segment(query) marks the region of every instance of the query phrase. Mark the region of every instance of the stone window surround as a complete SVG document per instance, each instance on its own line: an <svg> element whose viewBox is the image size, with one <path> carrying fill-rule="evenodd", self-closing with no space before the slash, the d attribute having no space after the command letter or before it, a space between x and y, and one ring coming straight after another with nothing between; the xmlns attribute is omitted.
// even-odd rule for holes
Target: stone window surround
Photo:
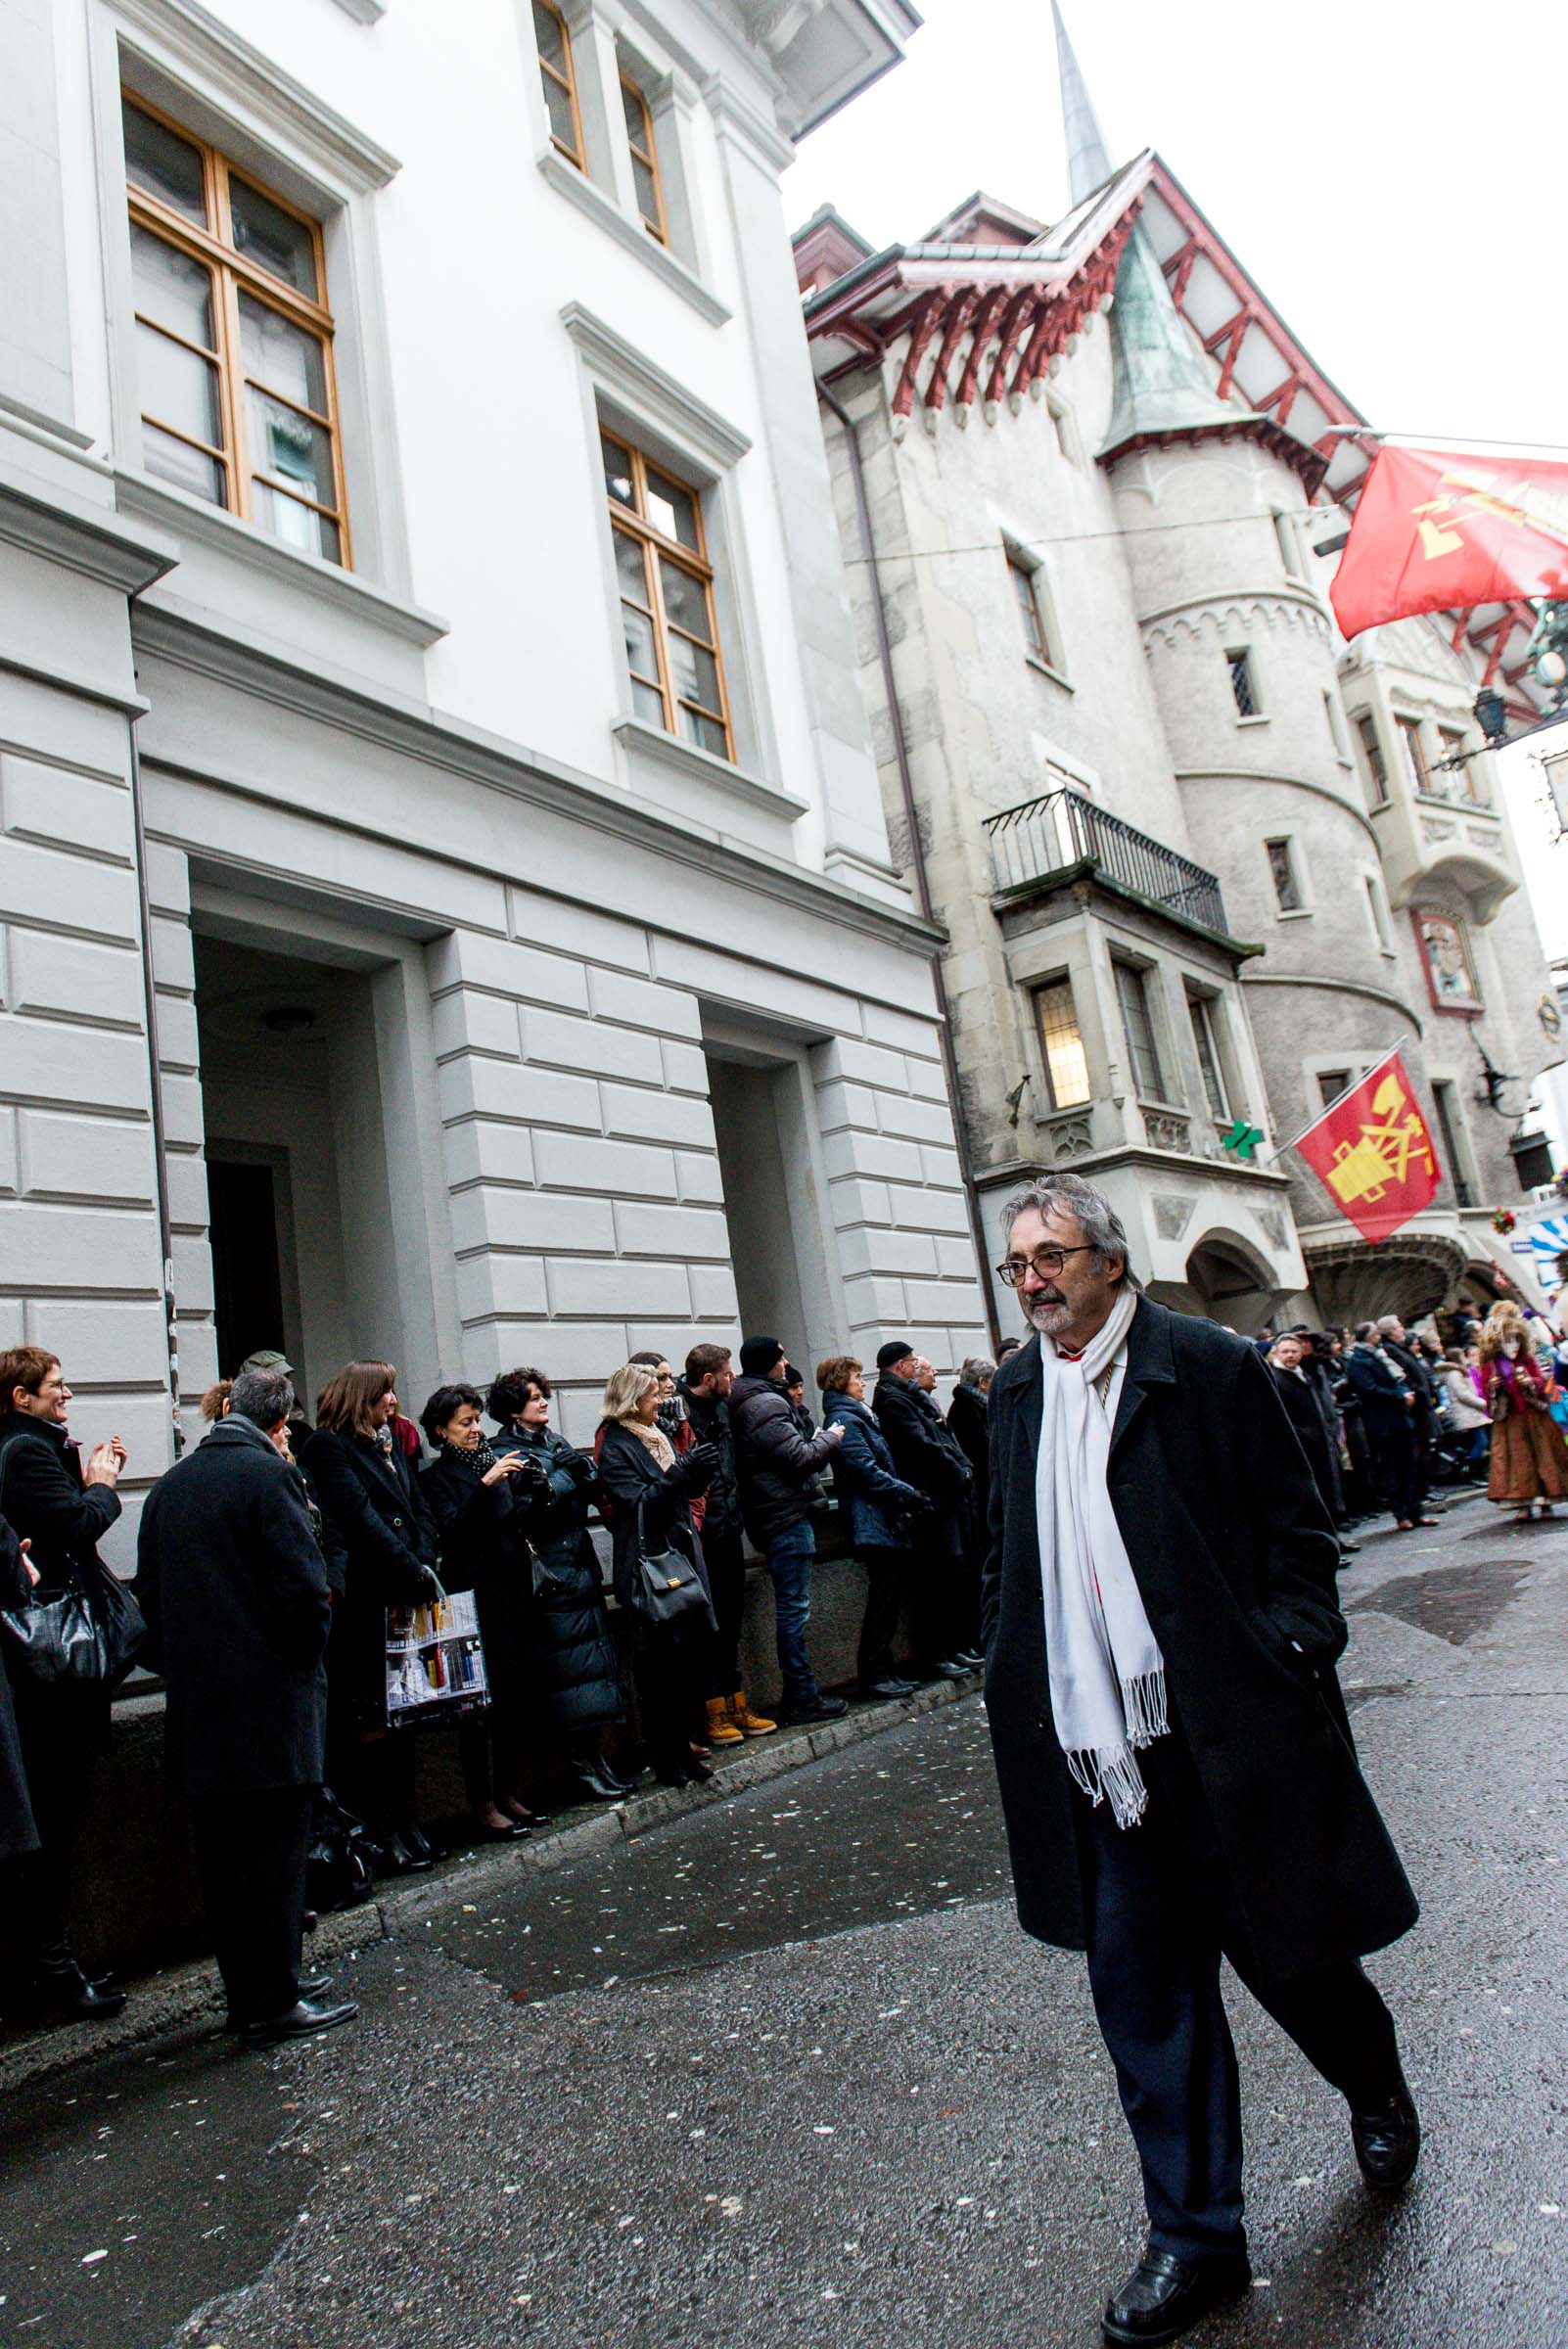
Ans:
<svg viewBox="0 0 1568 2349"><path fill-rule="evenodd" d="M1238 727L1251 727L1269 723L1268 714L1263 708L1256 648L1250 639L1244 643L1226 643L1222 648L1227 669L1227 687L1232 697L1234 724ZM1253 705L1252 713L1244 714L1234 707L1234 682L1229 666L1237 660L1245 661L1247 682Z"/></svg>
<svg viewBox="0 0 1568 2349"><path fill-rule="evenodd" d="M733 313L712 289L710 258L701 221L693 203L689 120L699 102L697 83L670 59L655 56L644 27L614 0L556 0L571 37L586 164L581 170L557 151L550 136L536 72L529 78L529 100L541 143L536 162L543 177L675 292L710 325L723 325ZM638 207L622 113L621 78L623 71L639 86L653 118L669 242L663 245L647 232ZM519 0L520 38L533 54L531 0Z"/></svg>
<svg viewBox="0 0 1568 2349"><path fill-rule="evenodd" d="M91 0L89 66L98 161L98 204L109 327L108 348L115 471L127 503L179 531L200 536L296 587L369 618L416 643L431 644L445 632L445 622L413 605L392 403L391 358L376 245L375 199L401 167L396 160L193 0ZM290 548L231 515L147 474L140 460L141 435L120 97L122 81L316 218L321 225L333 315L345 470L356 567L352 573Z"/></svg>
<svg viewBox="0 0 1568 2349"><path fill-rule="evenodd" d="M1008 565L1028 574L1044 640L1056 659L1042 658L1026 645L1023 656L1027 666L1069 694L1077 691L1066 672L1066 657L1059 611L1048 558L1038 547L1029 544L1023 535L1001 526L1002 550Z"/></svg>
<svg viewBox="0 0 1568 2349"><path fill-rule="evenodd" d="M584 430L596 473L600 425L627 434L655 459L661 458L701 494L736 754L734 764L641 722L633 711L629 680L621 662L612 730L628 762L654 758L665 765L794 823L806 812L807 804L783 787L778 747L770 724L760 603L750 575L736 468L751 446L750 438L584 306L574 300L562 308L562 322L578 352L582 383ZM622 622L609 505L601 495L595 505L610 641L620 648Z"/></svg>
<svg viewBox="0 0 1568 2349"><path fill-rule="evenodd" d="M1311 918L1316 911L1311 869L1300 836L1295 831L1270 830L1259 837L1268 885L1268 901L1271 906L1273 920L1281 922ZM1290 867L1298 897L1298 904L1287 909L1278 904L1269 847L1282 842L1288 850Z"/></svg>
<svg viewBox="0 0 1568 2349"><path fill-rule="evenodd" d="M1380 951L1387 960L1398 960L1398 951L1394 939L1391 912L1388 903L1386 889L1381 872L1362 868L1362 878L1369 916Z"/></svg>

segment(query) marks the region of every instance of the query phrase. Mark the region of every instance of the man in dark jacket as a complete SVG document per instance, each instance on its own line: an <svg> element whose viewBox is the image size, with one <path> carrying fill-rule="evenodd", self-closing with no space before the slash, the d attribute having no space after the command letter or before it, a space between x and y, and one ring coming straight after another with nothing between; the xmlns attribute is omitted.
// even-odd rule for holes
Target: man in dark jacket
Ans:
<svg viewBox="0 0 1568 2349"><path fill-rule="evenodd" d="M68 1927L72 1853L97 1768L110 1743L110 1688L102 1681L70 1678L42 1682L10 1658L16 1724L40 1848L7 1871L4 1970L0 1998L9 2016L35 2022L61 2015L79 2021L105 2020L125 2006L125 1992L90 1980L73 1958ZM73 1586L92 1597L110 1572L96 1546L122 1512L116 1485L128 1453L116 1435L95 1445L84 1465L67 1423L71 1395L59 1359L42 1348L24 1345L0 1355L0 1507L28 1551L41 1595L56 1597Z"/></svg>
<svg viewBox="0 0 1568 2349"><path fill-rule="evenodd" d="M1359 1401L1374 1471L1384 1503L1394 1512L1397 1530L1405 1533L1418 1524L1435 1524L1438 1520L1421 1515L1422 1490L1416 1425L1417 1395L1408 1375L1383 1344L1378 1324L1369 1320L1357 1325L1356 1342L1343 1359L1346 1375Z"/></svg>
<svg viewBox="0 0 1568 2349"><path fill-rule="evenodd" d="M948 1406L945 1425L963 1451L971 1470L972 1479L965 1523L965 1549L959 1643L962 1651L979 1653L980 1584L989 1538L990 1460L989 1455L989 1393L997 1365L987 1358L975 1357L964 1359Z"/></svg>
<svg viewBox="0 0 1568 2349"><path fill-rule="evenodd" d="M229 2009L229 2026L248 2045L310 2036L356 2015L353 2003L317 2004L328 1981L300 1974L306 1858L314 1800L323 1780L329 1588L301 1479L278 1447L295 1396L290 1380L278 1370L259 1370L236 1377L226 1418L161 1480L148 1499L139 1529L138 1589L167 1683L167 1748L190 1801L199 1873Z"/></svg>
<svg viewBox="0 0 1568 2349"><path fill-rule="evenodd" d="M730 1348L704 1341L689 1351L678 1390L696 1442L709 1445L715 1453L715 1469L702 1501L699 1529L716 1625L707 1704L711 1742L733 1743L736 1737L755 1738L774 1733L778 1724L752 1710L742 1683L739 1650L744 1615L746 1577L743 1523L729 1400L735 1383Z"/></svg>
<svg viewBox="0 0 1568 2349"><path fill-rule="evenodd" d="M1389 1313L1378 1320L1379 1341L1385 1354L1407 1377L1414 1398L1412 1428L1417 1452L1418 1500L1423 1504L1434 1479L1436 1447L1442 1429L1438 1411L1440 1391L1438 1379L1399 1315Z"/></svg>
<svg viewBox="0 0 1568 2349"><path fill-rule="evenodd" d="M1145 2256L1105 2307L1106 2337L1124 2343L1169 2342L1251 2282L1242 2224L1239 2102L1234 2050L1220 1990L1221 1955L1349 2104L1355 2153L1368 2186L1401 2188L1414 2170L1420 2136L1388 2010L1358 1960L1409 1929L1417 1906L1357 1763L1333 1666L1347 1635L1335 1597L1336 1540L1257 1351L1206 1319L1175 1313L1143 1297L1128 1267L1126 1233L1105 1197L1077 1176L1051 1174L1007 1203L1004 1277L1037 1334L999 1369L991 1393L992 1538L984 1592L988 1706L1022 1925L1040 1940L1086 1951L1090 1988L1141 2163L1150 2229Z"/></svg>
<svg viewBox="0 0 1568 2349"><path fill-rule="evenodd" d="M802 1436L782 1381L786 1366L784 1347L773 1337L753 1337L741 1349L742 1375L731 1391L729 1409L743 1523L754 1544L765 1557L775 1593L776 1642L782 1681L781 1718L797 1721L818 1721L840 1717L847 1709L846 1700L820 1693L809 1661L807 1637L810 1607L810 1571L816 1548L810 1515L825 1499L819 1472L831 1460L843 1437L837 1428L821 1431L808 1442Z"/></svg>
<svg viewBox="0 0 1568 2349"><path fill-rule="evenodd" d="M885 1342L876 1358L879 1375L871 1405L892 1452L896 1473L925 1497L931 1511L917 1529L909 1596L916 1672L926 1679L962 1679L981 1665L979 1653L963 1648L960 1625L967 1519L973 1475L963 1451L921 1380L929 1368L906 1338Z"/></svg>

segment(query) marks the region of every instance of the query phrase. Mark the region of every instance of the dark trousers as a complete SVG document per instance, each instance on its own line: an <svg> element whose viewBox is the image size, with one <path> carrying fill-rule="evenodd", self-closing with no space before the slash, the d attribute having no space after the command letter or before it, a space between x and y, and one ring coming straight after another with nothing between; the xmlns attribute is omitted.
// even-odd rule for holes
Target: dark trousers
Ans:
<svg viewBox="0 0 1568 2349"><path fill-rule="evenodd" d="M906 1548L869 1543L855 1552L868 1577L866 1603L858 1641L857 1674L862 1684L899 1677L893 1656L903 1593L910 1578L910 1557Z"/></svg>
<svg viewBox="0 0 1568 2349"><path fill-rule="evenodd" d="M781 1679L781 1701L786 1707L814 1705L818 1692L808 1653L807 1636L810 1609L810 1578L815 1551L814 1533L809 1521L803 1520L771 1537L765 1558L774 1589L776 1647Z"/></svg>
<svg viewBox="0 0 1568 2349"><path fill-rule="evenodd" d="M13 1690L17 1727L40 1849L7 1864L1 1907L4 1913L5 1970L27 1978L44 1958L64 1957L68 1946L71 1865L77 1835L92 1793L106 1732L108 1698L102 1687L75 1683L38 1684L19 1677Z"/></svg>
<svg viewBox="0 0 1568 2349"><path fill-rule="evenodd" d="M708 1637L668 1631L650 1633L640 1631L632 1661L643 1744L650 1764L659 1774L684 1772L692 1762L691 1743L695 1713L707 1673Z"/></svg>
<svg viewBox="0 0 1568 2349"><path fill-rule="evenodd" d="M518 1702L509 1696L494 1700L484 1712L471 1716L457 1727L457 1749L468 1808L477 1812L489 1802L515 1798L520 1780L527 1741Z"/></svg>
<svg viewBox="0 0 1568 2349"><path fill-rule="evenodd" d="M199 1879L231 2019L237 2023L270 2020L286 2012L298 2000L306 1860L316 1789L310 1786L289 1786L193 1799L191 1811Z"/></svg>
<svg viewBox="0 0 1568 2349"><path fill-rule="evenodd" d="M1076 1790L1073 1797L1084 1896L1089 1982L1102 2035L1115 2066L1120 2097L1140 2160L1152 2244L1189 2258L1234 2250L1243 2243L1242 2146L1237 2060L1219 1983L1222 1954L1268 2014L1355 2109L1371 2109L1394 2093L1400 2065L1393 2021L1379 1994L1354 1958L1283 1982L1262 1979L1225 1922L1234 1907L1185 1745L1175 1731L1138 1757L1149 1791L1148 1810L1135 1827L1117 1828L1107 1800L1094 1809Z"/></svg>
<svg viewBox="0 0 1568 2349"><path fill-rule="evenodd" d="M704 1530L702 1542L716 1628L706 1696L728 1698L742 1688L739 1649L744 1613L746 1579L743 1540L739 1530L723 1533Z"/></svg>
<svg viewBox="0 0 1568 2349"><path fill-rule="evenodd" d="M1420 1511L1425 1487L1420 1465L1419 1451L1413 1428L1391 1423L1370 1430L1375 1476L1383 1498L1398 1520L1414 1520Z"/></svg>
<svg viewBox="0 0 1568 2349"><path fill-rule="evenodd" d="M916 1544L909 1556L907 1580L911 1634L917 1669L929 1671L935 1664L949 1659L961 1641L958 1626L965 1574L960 1528L940 1516L933 1527L930 1519L916 1526Z"/></svg>

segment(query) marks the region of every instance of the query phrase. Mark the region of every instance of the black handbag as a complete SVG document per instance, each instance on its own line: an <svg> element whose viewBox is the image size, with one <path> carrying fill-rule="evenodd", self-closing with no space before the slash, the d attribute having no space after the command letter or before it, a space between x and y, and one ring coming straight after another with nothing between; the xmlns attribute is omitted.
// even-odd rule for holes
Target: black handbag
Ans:
<svg viewBox="0 0 1568 2349"><path fill-rule="evenodd" d="M710 1629L717 1630L709 1594L694 1563L671 1544L655 1551L648 1547L645 1511L649 1494L642 1495L636 1505L636 1552L630 1588L632 1609L649 1628L662 1629L677 1625L694 1627L704 1617Z"/></svg>
<svg viewBox="0 0 1568 2349"><path fill-rule="evenodd" d="M133 1596L115 1577L95 1564L91 1570L92 1590L85 1586L80 1568L72 1566L70 1583L45 1596L41 1584L22 1607L0 1610L0 1630L15 1664L28 1680L47 1684L64 1681L115 1685L129 1670L148 1634L145 1619ZM3 1510L5 1452L0 1452L0 1506Z"/></svg>

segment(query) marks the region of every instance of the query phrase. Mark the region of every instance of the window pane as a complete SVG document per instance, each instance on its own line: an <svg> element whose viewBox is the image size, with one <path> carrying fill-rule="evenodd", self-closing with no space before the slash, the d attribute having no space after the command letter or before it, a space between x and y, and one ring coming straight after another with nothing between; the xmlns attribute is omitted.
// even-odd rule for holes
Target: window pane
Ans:
<svg viewBox="0 0 1568 2349"><path fill-rule="evenodd" d="M239 297L242 353L247 370L283 396L324 415L327 407L325 359L322 345L317 337L298 327L265 304L243 294Z"/></svg>
<svg viewBox="0 0 1568 2349"><path fill-rule="evenodd" d="M533 15L537 48L541 61L553 66L564 74L567 70L567 55L565 33L560 20L538 0L534 0Z"/></svg>
<svg viewBox="0 0 1568 2349"><path fill-rule="evenodd" d="M623 602L622 611L624 644L629 670L648 679L656 679L658 675L655 629L648 614Z"/></svg>
<svg viewBox="0 0 1568 2349"><path fill-rule="evenodd" d="M217 370L211 362L192 352L146 324L137 325L137 361L141 410L178 432L216 447L223 446Z"/></svg>
<svg viewBox="0 0 1568 2349"><path fill-rule="evenodd" d="M318 297L314 240L308 226L231 173L229 180L230 207L235 250L262 269L313 299Z"/></svg>
<svg viewBox="0 0 1568 2349"><path fill-rule="evenodd" d="M695 645L685 637L670 631L669 638L669 652L671 681L676 694L684 699L701 704L706 709L715 711L721 707L717 664L711 653Z"/></svg>
<svg viewBox="0 0 1568 2349"><path fill-rule="evenodd" d="M1213 1032L1211 1005L1206 998L1189 993L1188 1005L1195 1047L1211 1115L1217 1120L1228 1118L1228 1113Z"/></svg>
<svg viewBox="0 0 1568 2349"><path fill-rule="evenodd" d="M252 388L248 387L247 411L251 460L254 470L298 486L306 495L327 506L337 506L330 435L295 410Z"/></svg>
<svg viewBox="0 0 1568 2349"><path fill-rule="evenodd" d="M1124 1028L1133 1071L1135 1090L1141 1097L1163 1098L1163 1082L1147 1000L1145 974L1120 962L1115 965L1117 990L1123 1015Z"/></svg>
<svg viewBox="0 0 1568 2349"><path fill-rule="evenodd" d="M657 688L632 678L632 698L635 714L644 721L663 729L665 725L663 698Z"/></svg>
<svg viewBox="0 0 1568 2349"><path fill-rule="evenodd" d="M199 149L127 102L122 109L127 180L195 223L206 226L207 216L202 156Z"/></svg>
<svg viewBox="0 0 1568 2349"><path fill-rule="evenodd" d="M667 614L671 623L708 643L714 639L704 583L668 559L660 558L662 590Z"/></svg>
<svg viewBox="0 0 1568 2349"><path fill-rule="evenodd" d="M630 458L626 450L607 437L601 435L601 447L606 488L611 500L634 511L635 500Z"/></svg>
<svg viewBox="0 0 1568 2349"><path fill-rule="evenodd" d="M629 142L646 153L652 151L652 139L642 94L627 80L622 79L621 88L624 122Z"/></svg>
<svg viewBox="0 0 1568 2349"><path fill-rule="evenodd" d="M655 530L696 551L700 545L696 500L690 491L650 467L647 474L647 520Z"/></svg>
<svg viewBox="0 0 1568 2349"><path fill-rule="evenodd" d="M543 72L541 80L552 137L574 157L577 151L576 133L570 94L566 85L548 72Z"/></svg>
<svg viewBox="0 0 1568 2349"><path fill-rule="evenodd" d="M646 609L650 604L650 596L646 580L645 560L642 543L621 530L613 530L619 585L623 594Z"/></svg>
<svg viewBox="0 0 1568 2349"><path fill-rule="evenodd" d="M151 233L132 224L131 245L136 308L188 341L210 350L214 345L210 273L206 266Z"/></svg>
<svg viewBox="0 0 1568 2349"><path fill-rule="evenodd" d="M1279 911L1298 910L1300 903L1299 892L1294 871L1291 845L1288 840L1275 840L1266 844L1270 871Z"/></svg>
<svg viewBox="0 0 1568 2349"><path fill-rule="evenodd" d="M632 173L639 211L645 223L657 234L663 234L657 183L652 169L634 154L631 158Z"/></svg>
<svg viewBox="0 0 1568 2349"><path fill-rule="evenodd" d="M678 712L679 732L686 739L716 756L728 760L730 753L726 732L721 722L683 707Z"/></svg>
<svg viewBox="0 0 1568 2349"><path fill-rule="evenodd" d="M220 507L225 504L223 468L215 460L145 423L142 428L143 457L148 472Z"/></svg>
<svg viewBox="0 0 1568 2349"><path fill-rule="evenodd" d="M1252 677L1249 653L1244 650L1226 654L1231 687L1237 714L1243 717L1257 714L1257 700Z"/></svg>
<svg viewBox="0 0 1568 2349"><path fill-rule="evenodd" d="M1045 659L1046 651L1035 580L1032 574L1022 562L1010 556L1009 568L1022 620L1027 647L1038 659Z"/></svg>
<svg viewBox="0 0 1568 2349"><path fill-rule="evenodd" d="M333 562L341 561L340 533L334 522L257 480L253 483L253 504L257 525L283 543Z"/></svg>
<svg viewBox="0 0 1568 2349"><path fill-rule="evenodd" d="M1052 1108L1061 1109L1085 1104L1090 1098L1088 1072L1070 983L1065 980L1038 990L1037 1002L1041 1040L1047 1069Z"/></svg>

